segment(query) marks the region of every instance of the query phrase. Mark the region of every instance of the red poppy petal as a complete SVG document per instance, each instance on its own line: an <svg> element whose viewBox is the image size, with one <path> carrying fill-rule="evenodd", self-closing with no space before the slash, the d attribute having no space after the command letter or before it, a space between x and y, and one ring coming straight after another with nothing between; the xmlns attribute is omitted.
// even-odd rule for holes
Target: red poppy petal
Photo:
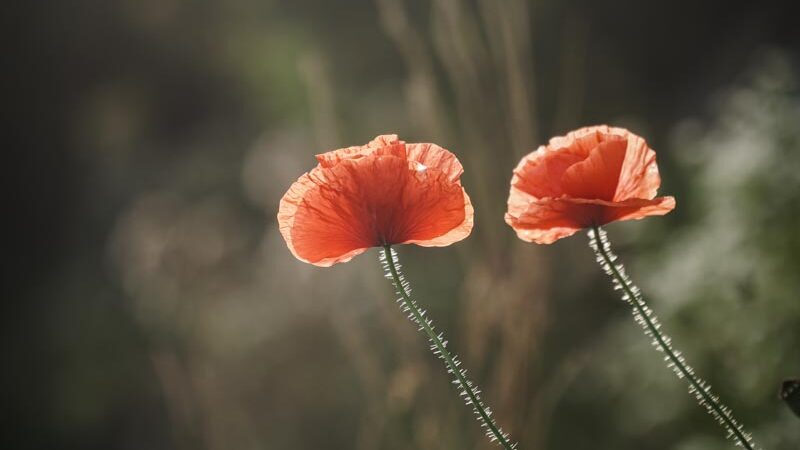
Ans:
<svg viewBox="0 0 800 450"><path fill-rule="evenodd" d="M564 136L551 139L547 146L543 146L523 159L515 170L511 185L506 220L523 240L541 243L550 243L594 224L600 225L619 220L639 219L651 215L664 215L675 207L674 197L655 198L660 182L654 151L650 149L642 138L624 129L602 125L579 129Z"/></svg>
<svg viewBox="0 0 800 450"><path fill-rule="evenodd" d="M518 214L506 213L505 220L515 231L518 237L525 241L543 244L550 244L559 239L570 236L586 226L598 213L598 209L595 205L577 204L566 199L545 198L532 200L524 211Z"/></svg>
<svg viewBox="0 0 800 450"><path fill-rule="evenodd" d="M385 226L387 243L413 243L424 246L446 246L464 238L471 232L473 217L472 205L459 181L451 178L450 174L431 167L421 167L417 161L409 161L406 167L405 178L396 176L393 178L400 182L402 188L390 214L391 219ZM386 177L379 182L385 183Z"/></svg>
<svg viewBox="0 0 800 450"><path fill-rule="evenodd" d="M631 199L606 205L601 224L624 220L636 220L651 216L658 216L667 214L675 208L676 204L674 197L669 196L652 199Z"/></svg>
<svg viewBox="0 0 800 450"><path fill-rule="evenodd" d="M585 127L570 132L565 136L554 137L548 142L548 147L554 151L563 151L567 149L572 152L580 154L586 157L592 149L602 142L606 140L609 135L616 134L614 130L622 130L602 125Z"/></svg>
<svg viewBox="0 0 800 450"><path fill-rule="evenodd" d="M425 167L438 169L446 174L452 181L457 181L463 173L463 167L454 154L443 148L435 144L427 143L413 143L406 145L407 158L411 161L416 161Z"/></svg>
<svg viewBox="0 0 800 450"><path fill-rule="evenodd" d="M536 198L559 197L565 194L562 184L562 177L569 167L584 160L589 157L591 151L607 140L617 140L625 138L625 130L602 125L582 128L562 136L552 138L547 145L542 146L522 159L514 171L512 186Z"/></svg>
<svg viewBox="0 0 800 450"><path fill-rule="evenodd" d="M445 173L433 168L420 169L418 163L391 156L373 155L354 159L345 159L330 168L318 168L300 178L290 189L282 200L278 217L282 233L292 251L298 259L317 265L326 266L346 261L370 247L384 244L415 243L428 246L443 246L464 238L471 231L472 211L468 198L459 183L450 179Z"/></svg>
<svg viewBox="0 0 800 450"><path fill-rule="evenodd" d="M386 135L380 135L376 137L367 144L366 143L366 147L378 148L398 143L403 142L403 141L399 139L397 134L388 134Z"/></svg>
<svg viewBox="0 0 800 450"><path fill-rule="evenodd" d="M620 220L640 219L648 216L668 214L675 206L675 199L671 197L661 197L654 199L632 199L621 202L612 202L600 200L565 198L552 198L536 199L530 202L526 210L518 214L506 213L506 222L514 228L520 238L526 241L549 245L559 239L570 236L581 229L597 224L601 225Z"/></svg>
<svg viewBox="0 0 800 450"><path fill-rule="evenodd" d="M354 146L336 150L316 155L316 159L321 167L328 168L332 167L344 160L351 159L356 159L375 154L395 156L405 158L405 143L398 139L397 135L393 134L391 135L382 135L378 136L367 144L362 146Z"/></svg>
<svg viewBox="0 0 800 450"><path fill-rule="evenodd" d="M624 162L620 174L619 183L613 200L619 201L634 198L654 199L661 182L656 160L656 153L648 147L644 139L625 130L621 130L628 134L628 145Z"/></svg>
<svg viewBox="0 0 800 450"><path fill-rule="evenodd" d="M349 193L338 193L327 185L325 169L317 168L299 178L290 188L281 200L278 215L279 228L290 250L298 259L319 266L329 266L339 262L346 262L374 245L369 239L370 233L363 228L360 211L353 209L349 203L341 200Z"/></svg>
<svg viewBox="0 0 800 450"><path fill-rule="evenodd" d="M404 244L415 244L426 247L439 247L446 246L464 239L469 236L473 228L474 218L474 210L469 197L462 188L462 202L459 203L456 196L448 196L449 201L453 206L450 210L442 213L439 220L448 226L461 220L459 224L444 234L430 238L426 238L424 234L419 232L414 233L414 238L401 242Z"/></svg>
<svg viewBox="0 0 800 450"><path fill-rule="evenodd" d="M621 169L626 156L627 141L621 138L615 138L600 143L591 151L586 159L571 166L564 173L561 180L561 185L565 194L575 198L613 200L618 184Z"/></svg>
<svg viewBox="0 0 800 450"><path fill-rule="evenodd" d="M514 174L511 182L512 188L538 198L549 197L558 197L562 195L561 179L565 171L574 164L584 159L586 155L581 152L565 148L555 151L541 145L541 147L523 158L514 170Z"/></svg>

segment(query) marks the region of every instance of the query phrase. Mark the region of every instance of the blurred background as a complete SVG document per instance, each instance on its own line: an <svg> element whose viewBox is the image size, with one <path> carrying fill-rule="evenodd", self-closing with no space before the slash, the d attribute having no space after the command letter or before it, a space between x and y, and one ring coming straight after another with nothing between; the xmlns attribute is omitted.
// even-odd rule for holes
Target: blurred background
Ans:
<svg viewBox="0 0 800 450"><path fill-rule="evenodd" d="M306 265L291 257L275 225L278 201L292 181L314 165L314 154L395 132L408 142L436 142L458 154L466 169L463 181L475 204L477 225L470 239L444 249L399 248L415 293L450 339L502 425L526 449L729 449L731 443L662 364L595 263L584 233L549 246L525 244L502 222L511 171L520 157L548 139L583 125L607 123L630 128L657 149L663 181L661 192L677 197L678 208L669 216L607 226L616 249L680 348L767 450L800 449L800 422L776 396L782 379L800 376L800 33L790 1L728 1L316 0L75 0L68 2L19 2L3 11L7 64L5 97L7 197L3 369L4 448L157 449L492 449L421 337L398 310L373 251L327 270Z"/></svg>

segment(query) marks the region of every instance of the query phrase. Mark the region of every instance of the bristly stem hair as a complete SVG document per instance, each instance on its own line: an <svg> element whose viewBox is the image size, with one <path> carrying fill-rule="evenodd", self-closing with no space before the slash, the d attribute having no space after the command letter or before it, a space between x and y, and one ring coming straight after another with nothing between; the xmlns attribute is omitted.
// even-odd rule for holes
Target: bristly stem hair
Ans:
<svg viewBox="0 0 800 450"><path fill-rule="evenodd" d="M454 376L452 383L459 389L459 393L469 407L471 406L477 419L486 430L486 434L490 441L498 443L506 450L513 450L517 448L517 444L510 441L509 436L499 428L492 417L492 412L482 401L480 397L480 391L466 376L466 370L459 367L461 363L457 356L451 353L447 348L447 342L442 333L436 333L432 321L411 297L411 289L400 270L400 266L396 252L388 245L384 245L380 252L379 259L385 271L385 277L391 280L396 289L397 299L401 309L413 323L418 325L420 330L426 334L431 344L430 348L433 353L444 362L448 373Z"/></svg>
<svg viewBox="0 0 800 450"><path fill-rule="evenodd" d="M595 224L589 231L589 243L596 255L596 260L613 281L614 289L622 291L622 299L631 305L634 319L642 328L646 336L652 338L652 345L659 351L665 353L664 360L679 379L685 379L689 385L689 392L697 401L716 421L726 429L729 438L733 440L735 445L750 450L757 449L750 434L744 431L743 426L734 419L731 409L721 403L718 396L713 393L709 384L697 376L680 352L674 349L671 343L671 338L661 331L661 325L657 317L646 303L638 287L634 285L626 273L624 266L617 261L617 257L613 254L605 231Z"/></svg>

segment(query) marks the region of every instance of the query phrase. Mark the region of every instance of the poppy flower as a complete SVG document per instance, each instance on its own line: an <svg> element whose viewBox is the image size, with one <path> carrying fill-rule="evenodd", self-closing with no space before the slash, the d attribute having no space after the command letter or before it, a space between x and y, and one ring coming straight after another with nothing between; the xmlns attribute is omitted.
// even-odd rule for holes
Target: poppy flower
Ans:
<svg viewBox="0 0 800 450"><path fill-rule="evenodd" d="M531 242L547 244L571 235L584 228L621 220L639 219L654 215L663 215L675 208L674 197L655 197L660 183L655 153L642 138L624 129L602 125L583 128L553 139L522 159L514 171L505 219L521 239Z"/></svg>
<svg viewBox="0 0 800 450"><path fill-rule="evenodd" d="M363 146L354 146L317 155L318 165L295 182L281 199L278 214L279 228L291 252L300 260L319 266L328 266L348 260L372 247L396 244L415 244L423 246L447 246L468 236L473 226L473 210L470 200L459 181L464 169L454 154L436 145L428 143L406 143L394 135L382 135Z"/></svg>

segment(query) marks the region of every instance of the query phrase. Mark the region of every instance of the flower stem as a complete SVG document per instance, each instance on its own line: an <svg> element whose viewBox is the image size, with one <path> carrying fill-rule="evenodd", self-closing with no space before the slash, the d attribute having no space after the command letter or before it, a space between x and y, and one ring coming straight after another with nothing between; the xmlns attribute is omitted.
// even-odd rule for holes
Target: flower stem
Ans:
<svg viewBox="0 0 800 450"><path fill-rule="evenodd" d="M711 386L695 374L693 369L686 362L681 353L672 347L670 337L660 331L661 325L657 317L646 303L638 287L635 286L625 272L624 266L617 261L617 257L612 253L606 232L597 225L593 225L589 232L590 246L596 253L597 261L608 275L613 279L615 289L624 291L622 298L632 306L635 320L642 326L646 336L653 338L653 345L657 350L665 353L665 361L679 379L686 379L689 384L689 393L693 395L700 405L704 407L710 415L727 430L728 438L732 438L736 446L740 446L748 450L756 450L751 435L745 432L742 425L733 418L732 410L720 402L719 397L712 393Z"/></svg>
<svg viewBox="0 0 800 450"><path fill-rule="evenodd" d="M492 417L492 411L485 406L480 397L480 391L466 376L466 370L459 368L461 364L457 356L447 351L447 342L444 338L443 333L436 334L432 321L411 297L411 288L400 271L400 265L395 251L388 245L384 245L380 254L380 260L385 270L387 278L391 280L399 297L396 301L401 304L401 308L411 321L419 326L419 330L424 332L431 343L430 349L444 362L448 372L454 376L453 384L459 387L461 396L465 401L467 405L472 406L474 412L482 426L486 428L486 434L492 442L498 442L505 450L513 450L517 448L516 444L511 443L508 436L497 425Z"/></svg>

